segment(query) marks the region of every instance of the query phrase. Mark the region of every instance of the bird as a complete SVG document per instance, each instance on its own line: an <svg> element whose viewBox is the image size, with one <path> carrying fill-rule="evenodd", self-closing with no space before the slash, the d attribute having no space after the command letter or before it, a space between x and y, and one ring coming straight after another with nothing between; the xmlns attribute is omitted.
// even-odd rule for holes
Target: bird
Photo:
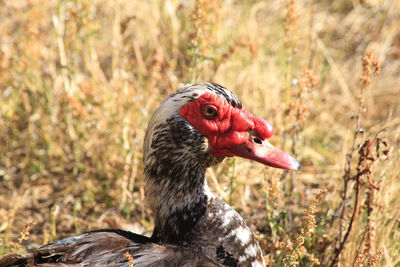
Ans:
<svg viewBox="0 0 400 267"><path fill-rule="evenodd" d="M236 156L255 161L271 167L289 170L300 170L300 164L297 160L270 144L268 140L273 134L273 127L263 119L255 116L245 109L238 97L224 87L216 83L202 82L180 85L177 91L169 95L165 101L154 113L148 124L143 145L143 157L146 200L154 215L154 229L150 238L119 229L97 230L69 237L43 246L25 255L9 254L0 259L0 266L165 266L266 266L261 249L255 236L241 216L218 196L210 190L206 178L206 169L222 162L225 158Z"/></svg>

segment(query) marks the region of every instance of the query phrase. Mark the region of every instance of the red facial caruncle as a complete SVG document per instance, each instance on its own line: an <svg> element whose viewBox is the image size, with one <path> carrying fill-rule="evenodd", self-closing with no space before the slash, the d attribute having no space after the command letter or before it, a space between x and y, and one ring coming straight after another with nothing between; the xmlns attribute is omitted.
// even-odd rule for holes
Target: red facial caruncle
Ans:
<svg viewBox="0 0 400 267"><path fill-rule="evenodd" d="M266 140L272 136L273 132L272 126L264 120L254 116L244 108L239 109L232 106L223 98L211 93L206 93L194 101L182 107L179 114L184 118L203 135L207 138L211 147L211 151L214 155L227 157L234 156L238 156L254 160L269 166L287 169L298 169L300 165L296 160L285 153L275 148Z"/></svg>

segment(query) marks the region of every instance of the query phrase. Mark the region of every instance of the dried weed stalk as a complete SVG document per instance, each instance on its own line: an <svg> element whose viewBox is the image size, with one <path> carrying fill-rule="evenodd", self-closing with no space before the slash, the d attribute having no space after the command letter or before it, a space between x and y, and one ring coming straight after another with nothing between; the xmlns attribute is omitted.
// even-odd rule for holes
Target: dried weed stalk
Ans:
<svg viewBox="0 0 400 267"><path fill-rule="evenodd" d="M293 36L298 34L297 27L297 19L296 8L297 0L289 0L286 5L285 27L284 29L286 36L285 43L285 47L288 48L292 46L293 44Z"/></svg>
<svg viewBox="0 0 400 267"><path fill-rule="evenodd" d="M134 265L134 260L130 253L127 251L126 251L123 256L128 260L128 265L126 266L130 267L133 267Z"/></svg>
<svg viewBox="0 0 400 267"><path fill-rule="evenodd" d="M267 180L266 189L268 200L268 202L272 203L276 203L280 196L279 185L279 181L278 177L274 176Z"/></svg>
<svg viewBox="0 0 400 267"><path fill-rule="evenodd" d="M274 170L268 170L268 172L265 176L263 182L263 189L265 200L265 208L267 219L270 223L275 221L278 208L280 200L280 188L279 190L280 184L279 177ZM270 230L274 231L274 229Z"/></svg>
<svg viewBox="0 0 400 267"><path fill-rule="evenodd" d="M364 142L359 151L359 161L357 167L356 182L356 199L357 201L361 187L364 187L366 192L367 198L363 207L366 211L367 215L365 227L366 227L360 243L352 266L363 266L373 266L379 263L382 257L382 251L380 250L374 253L372 247L375 231L374 223L372 218L372 214L374 210L374 197L375 191L380 189L374 180L372 175L374 162L378 160L382 153L385 159L388 159L389 147L388 142L377 137L373 139L369 139ZM353 222L357 212L354 212L350 222ZM357 211L358 206L353 210Z"/></svg>
<svg viewBox="0 0 400 267"><path fill-rule="evenodd" d="M309 115L309 109L306 103L308 95L317 85L317 81L311 69L305 69L296 82L299 88L298 92L292 99L284 113L284 115L290 119L290 124L287 131L292 139L291 149L291 153L296 156L297 155L296 150L297 143L299 139L298 135L302 131L304 127L304 123L306 119ZM286 190L287 194L286 199L289 204L291 200L291 194L293 190L293 176L296 175L292 172L286 180ZM288 173L286 172L282 175L281 179L284 179Z"/></svg>
<svg viewBox="0 0 400 267"><path fill-rule="evenodd" d="M303 246L306 239L310 239L316 227L316 215L319 211L319 206L324 197L329 192L325 189L322 189L320 193L316 196L314 200L311 204L308 209L305 209L305 217L303 220L303 224L293 242L288 242L285 247L286 255L283 261L285 265L290 267L299 265L301 258L306 257L315 265L320 265L319 260L314 258L312 254L308 253L306 248Z"/></svg>
<svg viewBox="0 0 400 267"><path fill-rule="evenodd" d="M352 146L349 152L346 156L346 162L343 179L342 209L340 214L339 231L339 243L335 250L334 256L330 266L334 266L337 262L352 229L353 223L356 217L359 206L360 198L360 190L365 185L364 181L364 177L368 177L369 191L369 197L370 207L372 207L373 195L372 189L377 190L378 188L372 180L371 175L371 167L374 161L374 157L371 157L370 150L367 152L363 150L366 147L370 147L370 142L375 142L379 152L379 144L383 144L388 148L387 142L382 140L377 137L371 141L369 140L365 141L363 145L359 147L359 152L360 156L357 168L357 173L354 177L351 172L351 166L354 153L356 150L357 137L365 131L361 127L361 114L366 111L365 101L364 100L366 88L370 85L372 73L375 76L379 75L381 68L380 64L377 60L375 55L371 52L368 52L362 59L363 73L360 78L361 84L361 91L358 98L359 100L358 111L356 117L356 123L353 138ZM356 180L354 202L352 214L349 222L344 233L341 232L344 227L344 219L346 212L346 204L348 201L349 195L349 182ZM367 226L366 233L372 233L372 229ZM355 259L354 264L360 260Z"/></svg>
<svg viewBox="0 0 400 267"><path fill-rule="evenodd" d="M33 225L37 223L33 220L32 220L27 224L25 225L23 229L19 234L18 242L16 242L8 241L8 242L10 245L10 251L14 252L17 251L20 253L23 251L24 254L25 252L23 249L23 248L22 244L24 240L29 240L30 236L30 231ZM4 239L3 241L5 241Z"/></svg>
<svg viewBox="0 0 400 267"><path fill-rule="evenodd" d="M296 80L296 84L298 85L299 89L297 95L293 98L288 107L285 111L285 115L288 116L292 115L294 118L292 125L293 137L294 141L292 149L293 151L295 145L296 137L297 133L303 128L305 119L309 116L309 110L306 101L309 94L317 85L317 81L311 69L305 69L303 73L300 76L299 80Z"/></svg>
<svg viewBox="0 0 400 267"><path fill-rule="evenodd" d="M197 77L197 65L201 59L205 59L208 57L206 55L209 49L209 45L212 39L212 30L214 25L219 22L219 18L217 12L212 12L220 9L222 5L219 1L201 0L197 0L195 6L194 11L192 16L193 22L193 30L191 31L189 36L190 40L189 54L191 55L191 63L190 67L191 71L191 75L190 79L193 83Z"/></svg>
<svg viewBox="0 0 400 267"><path fill-rule="evenodd" d="M29 240L30 234L30 230L33 225L37 223L33 220L32 220L27 224L26 224L24 228L20 233L20 237L18 239L18 243L15 244L16 248L21 249L22 247L22 242L25 240Z"/></svg>

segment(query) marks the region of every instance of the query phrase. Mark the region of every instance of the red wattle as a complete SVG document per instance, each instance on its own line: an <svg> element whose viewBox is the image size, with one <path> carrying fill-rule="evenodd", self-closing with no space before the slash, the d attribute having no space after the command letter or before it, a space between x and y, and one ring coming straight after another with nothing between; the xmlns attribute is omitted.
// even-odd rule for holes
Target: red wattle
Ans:
<svg viewBox="0 0 400 267"><path fill-rule="evenodd" d="M263 119L258 117L252 117L254 118L253 121L254 121L255 127L257 133L263 140L268 139L273 135L273 129L272 125L267 122Z"/></svg>
<svg viewBox="0 0 400 267"><path fill-rule="evenodd" d="M248 134L250 130L255 131L263 140L271 137L273 132L272 126L269 123L262 119L254 116L244 108L241 109L231 106L226 100L211 93L205 93L196 100L186 105L181 108L180 115L190 123L202 134L207 137L212 148L211 149L212 153L218 156L234 156L227 149L245 142L248 138ZM208 119L203 116L203 109L209 105L214 106L217 110L218 116L213 119Z"/></svg>

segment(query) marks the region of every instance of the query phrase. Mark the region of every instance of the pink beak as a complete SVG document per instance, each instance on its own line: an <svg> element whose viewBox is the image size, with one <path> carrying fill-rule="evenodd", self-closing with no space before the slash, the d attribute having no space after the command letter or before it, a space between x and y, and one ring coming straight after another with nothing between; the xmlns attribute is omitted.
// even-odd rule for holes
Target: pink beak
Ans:
<svg viewBox="0 0 400 267"><path fill-rule="evenodd" d="M230 147L228 150L234 155L256 161L266 165L272 167L290 170L300 170L300 163L295 159L284 152L276 148L270 144L267 140L263 140L257 136L249 133L249 137L247 141L238 145Z"/></svg>

